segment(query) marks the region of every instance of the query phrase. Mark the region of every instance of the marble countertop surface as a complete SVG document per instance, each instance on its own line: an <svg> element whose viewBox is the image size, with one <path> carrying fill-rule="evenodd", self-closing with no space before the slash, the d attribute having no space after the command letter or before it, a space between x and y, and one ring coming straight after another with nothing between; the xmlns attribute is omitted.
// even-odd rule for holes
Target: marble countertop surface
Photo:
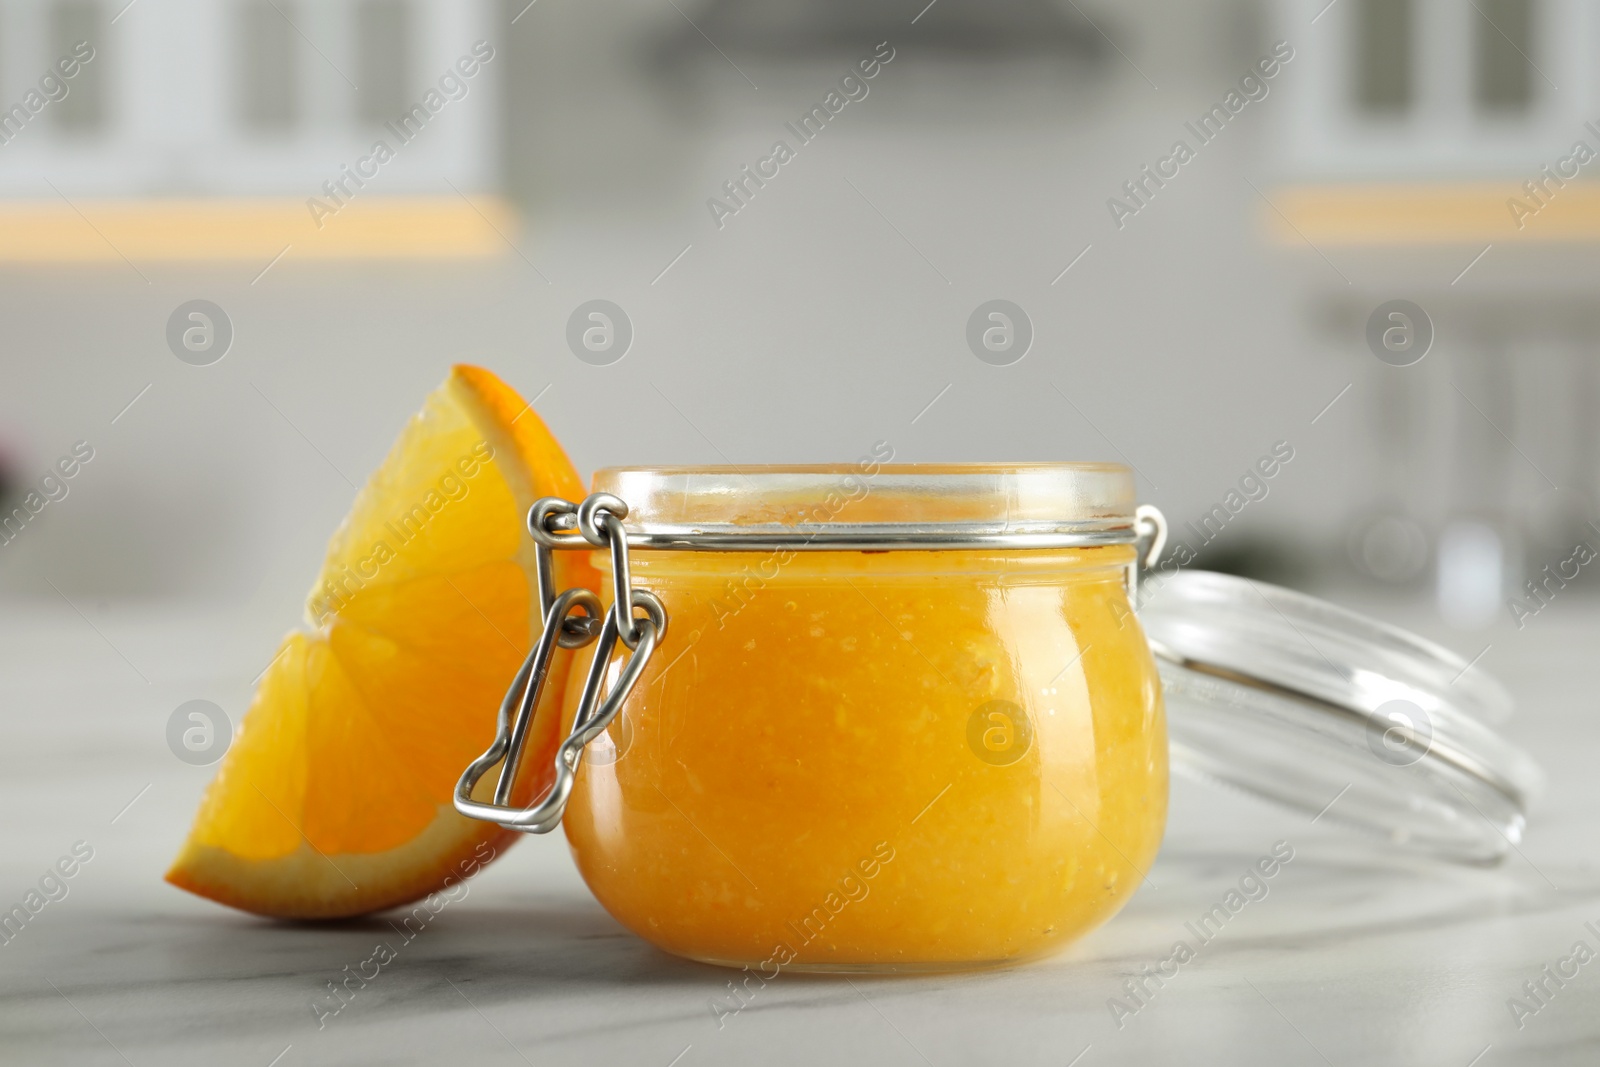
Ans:
<svg viewBox="0 0 1600 1067"><path fill-rule="evenodd" d="M167 716L185 699L214 699L237 718L266 641L190 610L64 604L10 603L0 615L0 903L7 909L79 841L94 851L57 899L0 950L0 1062L21 1064L252 1065L581 1062L669 1067L722 1063L1027 1064L1425 1064L1449 1067L1600 1063L1600 959L1584 966L1519 1025L1507 1003L1582 941L1600 951L1600 840L1600 720L1593 695L1600 690L1600 611L1584 602L1527 627L1445 638L1505 680L1521 702L1511 730L1541 760L1550 781L1522 846L1498 869L1453 867L1405 857L1300 816L1193 783L1175 782L1170 830L1149 882L1114 921L1052 959L1010 970L911 978L778 977L738 1013L718 1018L710 1004L727 996L730 973L663 955L619 928L585 891L559 835L527 840L487 870L338 1014L319 1022L312 1006L346 965L358 964L390 930L380 919L329 926L275 924L227 910L161 882L211 770L179 763L163 739ZM1265 899L1250 905L1136 1012L1119 1020L1108 1005L1127 977L1167 956L1188 922L1220 898L1254 860L1282 839L1296 850Z"/></svg>

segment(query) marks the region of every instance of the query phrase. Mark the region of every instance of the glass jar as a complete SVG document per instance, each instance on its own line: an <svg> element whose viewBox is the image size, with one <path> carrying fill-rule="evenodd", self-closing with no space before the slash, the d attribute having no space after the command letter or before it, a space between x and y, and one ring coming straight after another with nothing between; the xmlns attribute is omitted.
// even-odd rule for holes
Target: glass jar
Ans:
<svg viewBox="0 0 1600 1067"><path fill-rule="evenodd" d="M602 905L625 926L668 951L710 962L828 970L975 967L1039 955L1105 921L1132 895L1156 853L1167 814L1167 746L1158 675L1127 598L1131 543L1057 549L646 551L632 556L633 579L669 604L676 635L585 759L564 822L579 869ZM1133 520L1132 478L1106 468L1054 466L863 472L854 468L602 472L595 487L629 501L630 518L645 526L706 528L708 511L727 526L999 524L1025 510L1051 524ZM569 719L580 695L581 675L568 694ZM1062 514L1059 504L1080 497L1078 513Z"/></svg>
<svg viewBox="0 0 1600 1067"><path fill-rule="evenodd" d="M546 832L563 821L580 872L600 902L622 924L667 951L717 965L813 971L938 970L1002 965L1047 953L1111 918L1143 881L1161 842L1167 812L1168 746L1162 682L1186 709L1171 750L1192 770L1305 810L1330 813L1324 785L1347 780L1329 817L1461 860L1494 860L1517 836L1538 771L1479 721L1509 708L1505 692L1435 645L1298 595L1219 575L1155 573L1145 611L1159 638L1151 645L1134 607L1138 570L1159 558L1165 526L1155 510L1137 505L1131 471L1117 464L883 465L870 458L854 466L642 468L602 470L585 502L539 501L528 518L538 549L544 632L505 698L495 745L468 768L455 792L458 811L523 831ZM541 700L544 672L558 648L584 649L562 704L564 743L528 758L554 760L555 784L530 808L508 804L530 739L557 736L533 717L556 714L556 699ZM593 549L609 595L550 588L551 551ZM492 803L473 789L496 764L501 767Z"/></svg>
<svg viewBox="0 0 1600 1067"><path fill-rule="evenodd" d="M587 748L565 811L565 828L581 873L598 899L623 925L668 951L708 962L805 970L907 970L979 967L1039 956L1111 917L1138 887L1158 848L1167 815L1167 745L1158 673L1128 599L1137 533L1132 475L1123 467L1097 464L900 467L868 461L852 466L603 470L594 489L627 502L628 527L666 547L630 553L631 582L668 606L672 629L616 715ZM568 730L582 700L590 648L565 700ZM610 554L596 554L609 585L615 577ZM697 547L673 548L687 534Z"/></svg>

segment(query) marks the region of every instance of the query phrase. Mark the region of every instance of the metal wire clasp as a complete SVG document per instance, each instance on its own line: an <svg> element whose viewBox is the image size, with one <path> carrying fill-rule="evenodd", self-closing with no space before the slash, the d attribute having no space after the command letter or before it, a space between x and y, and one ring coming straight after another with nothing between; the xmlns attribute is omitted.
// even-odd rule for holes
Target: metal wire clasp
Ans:
<svg viewBox="0 0 1600 1067"><path fill-rule="evenodd" d="M1163 513L1153 505L1140 505L1136 508L1134 525L1136 541L1136 558L1128 569L1125 582L1130 602L1138 606L1138 582L1141 574L1156 567L1162 556L1168 536L1168 526Z"/></svg>
<svg viewBox="0 0 1600 1067"><path fill-rule="evenodd" d="M528 528L536 543L536 573L543 630L514 679L500 707L497 734L489 749L470 764L457 783L453 805L461 814L524 832L547 833L561 822L585 748L619 712L667 629L667 615L661 600L649 591L632 589L626 536L621 521L629 511L623 500L608 494L592 494L580 504L553 497L539 499L529 511ZM599 642L580 697L572 728L556 753L554 786L538 804L524 809L511 805L511 796L525 745L556 647L573 650ZM580 587L555 592L553 550L593 548L610 550L615 600L602 617L600 599L594 591ZM478 782L497 762L501 765L492 803L474 801L471 794ZM628 649L621 672L607 691L605 681L618 640Z"/></svg>

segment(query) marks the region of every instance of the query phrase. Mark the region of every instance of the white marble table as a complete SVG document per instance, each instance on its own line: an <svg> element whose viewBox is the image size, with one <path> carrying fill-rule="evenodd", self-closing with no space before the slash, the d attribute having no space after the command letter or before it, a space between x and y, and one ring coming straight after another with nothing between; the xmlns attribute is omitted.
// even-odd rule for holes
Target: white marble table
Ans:
<svg viewBox="0 0 1600 1067"><path fill-rule="evenodd" d="M161 733L175 705L202 696L237 712L275 626L231 624L225 613L13 602L0 611L0 903L9 908L75 841L88 841L95 856L0 954L0 1062L25 1064L252 1065L581 1062L691 1067L708 1063L1101 1064L1592 1064L1600 1061L1600 960L1590 963L1519 1030L1506 1001L1581 938L1600 948L1585 922L1600 924L1600 773L1598 611L1577 600L1527 629L1453 638L1468 656L1492 642L1483 662L1507 680L1523 704L1514 728L1544 763L1551 784L1520 852L1498 870L1467 869L1406 860L1301 817L1188 783L1175 784L1172 826L1150 882L1110 925L1048 962L998 972L903 979L782 976L720 1027L708 1004L726 991L727 973L664 956L620 929L585 892L560 837L529 839L492 867L320 1031L311 1004L390 929L380 921L289 927L238 914L172 889L160 880L210 772L174 760ZM1297 850L1265 899L1248 907L1119 1029L1106 1003L1141 966L1156 963L1256 857L1282 838Z"/></svg>

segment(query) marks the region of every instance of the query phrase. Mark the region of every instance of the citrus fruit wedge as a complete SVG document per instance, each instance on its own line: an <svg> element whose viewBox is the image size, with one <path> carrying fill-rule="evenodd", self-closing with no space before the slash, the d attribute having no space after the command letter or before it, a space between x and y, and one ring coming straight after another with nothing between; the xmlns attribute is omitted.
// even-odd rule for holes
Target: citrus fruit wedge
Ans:
<svg viewBox="0 0 1600 1067"><path fill-rule="evenodd" d="M451 798L461 771L490 745L502 697L540 630L533 542L523 527L528 509L539 496L582 497L579 476L538 415L493 373L458 365L407 426L333 538L307 606L308 628L290 634L265 672L241 728L201 804L187 842L166 877L171 883L213 900L262 915L296 918L343 918L405 903L454 884L506 848L518 834L456 814ZM525 805L549 787L559 717L542 714L535 722L514 799ZM581 553L556 553L558 588L595 582ZM562 692L568 657L557 656L547 692ZM493 774L480 783L479 799L491 799Z"/></svg>

